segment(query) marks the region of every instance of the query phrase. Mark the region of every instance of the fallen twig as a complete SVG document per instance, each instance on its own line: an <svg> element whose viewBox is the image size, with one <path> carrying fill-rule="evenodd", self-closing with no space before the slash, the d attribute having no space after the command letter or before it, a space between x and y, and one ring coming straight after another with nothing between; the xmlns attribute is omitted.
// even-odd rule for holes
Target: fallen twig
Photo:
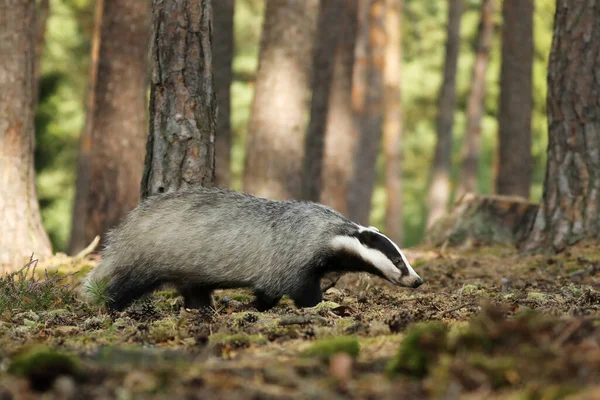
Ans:
<svg viewBox="0 0 600 400"><path fill-rule="evenodd" d="M91 243L85 248L78 253L74 258L74 260L79 260L83 259L93 252L97 247L100 241L100 237L98 234Z"/></svg>

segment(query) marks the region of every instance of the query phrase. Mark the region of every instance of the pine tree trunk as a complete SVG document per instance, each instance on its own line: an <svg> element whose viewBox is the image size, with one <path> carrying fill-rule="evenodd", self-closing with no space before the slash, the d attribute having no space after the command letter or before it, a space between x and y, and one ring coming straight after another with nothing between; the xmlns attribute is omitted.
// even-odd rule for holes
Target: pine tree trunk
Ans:
<svg viewBox="0 0 600 400"><path fill-rule="evenodd" d="M357 41L359 0L346 0L340 18L340 36L334 54L334 68L328 110L322 174L322 187L319 201L335 209L346 216L348 212L348 195L350 184L355 178L354 162L359 132L353 109L353 77L355 62L355 49Z"/></svg>
<svg viewBox="0 0 600 400"><path fill-rule="evenodd" d="M308 100L311 77L313 48L319 2L315 0L267 0L266 11L261 42L254 98L249 124L243 185L245 191L264 197L278 199L301 198L302 184L301 179L304 151L305 131L309 104Z"/></svg>
<svg viewBox="0 0 600 400"><path fill-rule="evenodd" d="M148 138L144 171L141 190L143 198L159 193L170 192L195 185L213 185L215 180L215 165L216 95L214 89L212 69L212 0L173 0L169 1L153 0L153 23L151 56L152 74L150 101L150 130Z"/></svg>
<svg viewBox="0 0 600 400"><path fill-rule="evenodd" d="M401 22L402 0L386 0L386 26L387 38L384 77L385 90L384 94L385 110L383 130L383 145L385 160L386 210L385 223L386 235L397 244L401 244L403 238L402 224L403 212L402 185L402 121L400 91L401 69Z"/></svg>
<svg viewBox="0 0 600 400"><path fill-rule="evenodd" d="M600 236L600 220L599 216L600 200L600 82L598 74L600 66L600 3L596 1L573 2L566 0L559 0L556 9L553 40L548 69L548 87L547 104L549 128L549 140L543 198L529 238L524 244L524 250L551 250L558 251L583 239L590 238L597 240Z"/></svg>
<svg viewBox="0 0 600 400"><path fill-rule="evenodd" d="M448 9L447 36L443 80L438 99L437 138L428 193L428 213L426 225L428 229L432 224L446 213L450 196L450 177L452 146L452 132L454 121L454 114L456 106L456 81L457 65L460 48L460 30L463 0L449 0Z"/></svg>
<svg viewBox="0 0 600 400"><path fill-rule="evenodd" d="M362 224L368 224L370 215L372 196L376 178L376 162L381 140L384 110L383 103L383 69L385 62L386 36L385 29L385 0L370 0L360 3L360 21L357 45L357 57L355 62L354 93L354 107L359 123L360 130L354 165L354 178L350 185L348 197L348 217Z"/></svg>
<svg viewBox="0 0 600 400"><path fill-rule="evenodd" d="M313 58L312 91L310 118L305 139L305 149L302 180L302 199L318 202L322 188L323 158L331 89L333 82L335 58L337 44L342 38L341 33L343 29L342 18L344 6L345 0L321 0Z"/></svg>
<svg viewBox="0 0 600 400"><path fill-rule="evenodd" d="M94 15L94 23L89 72L89 83L86 104L87 111L85 123L80 139L79 150L77 161L77 173L75 185L75 192L72 215L71 226L71 234L68 249L68 254L75 254L86 246L84 233L85 225L87 218L87 202L89 190L89 162L92 145L92 134L94 111L96 104L96 87L98 66L100 49L104 0L96 0Z"/></svg>
<svg viewBox="0 0 600 400"><path fill-rule="evenodd" d="M467 192L477 192L477 179L481 142L481 127L486 91L486 74L489 62L489 56L493 33L494 0L483 0L481 7L481 17L475 52L475 61L473 67L471 86L467 107L467 119L465 136L463 141L460 179L457 190L458 199Z"/></svg>
<svg viewBox="0 0 600 400"><path fill-rule="evenodd" d="M93 240L95 236L103 234L116 225L139 202L139 192L131 189L138 187L142 176L146 131L146 110L147 68L150 16L150 3L136 0L112 0L103 2L99 57L95 87L95 103L90 110L93 114L90 134L87 138L91 147L89 152L88 171L82 172L87 178L88 188L84 189L86 195L84 216L75 216L82 219L84 224L83 235L79 237L73 236L71 250L76 252Z"/></svg>
<svg viewBox="0 0 600 400"><path fill-rule="evenodd" d="M215 172L217 185L224 187L229 187L231 183L231 144L232 138L230 114L231 102L230 92L232 81L232 63L234 51L234 0L218 0L213 2L213 24L214 28L213 39L213 65L215 88L218 105L218 112L216 129L215 158Z"/></svg>
<svg viewBox="0 0 600 400"><path fill-rule="evenodd" d="M532 91L533 43L533 19L534 5L533 0L504 0L502 10L504 22L502 36L502 60L500 86L501 87L499 117L499 128L498 169L496 183L496 193L506 195L517 195L529 199L532 171L532 160L531 147L532 143L531 118L533 104Z"/></svg>
<svg viewBox="0 0 600 400"><path fill-rule="evenodd" d="M0 231L0 266L6 266L1 272L7 272L18 268L33 254L36 258L51 255L51 244L41 222L35 183L35 174L33 162L34 137L35 33L35 2L31 0L0 1L0 55L0 143L0 220L2 224Z"/></svg>
<svg viewBox="0 0 600 400"><path fill-rule="evenodd" d="M304 198L326 204L344 214L347 210L347 189L353 173L353 158L358 132L356 128L353 114L351 97L352 93L352 78L358 19L358 0L340 0L333 2L321 0L326 7L322 8L314 67L313 94L311 121L307 135L307 153L305 157L305 187L311 188L310 195Z"/></svg>

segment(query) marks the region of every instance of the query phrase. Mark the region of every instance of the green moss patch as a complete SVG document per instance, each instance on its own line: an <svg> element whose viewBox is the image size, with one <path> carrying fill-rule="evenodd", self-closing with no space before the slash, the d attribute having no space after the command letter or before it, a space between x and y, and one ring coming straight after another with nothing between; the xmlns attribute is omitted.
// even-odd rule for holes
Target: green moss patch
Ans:
<svg viewBox="0 0 600 400"><path fill-rule="evenodd" d="M359 341L354 336L339 336L330 338L319 340L310 345L302 354L305 357L315 357L324 360L329 360L330 357L338 353L345 353L349 355L353 358L357 357L360 351Z"/></svg>

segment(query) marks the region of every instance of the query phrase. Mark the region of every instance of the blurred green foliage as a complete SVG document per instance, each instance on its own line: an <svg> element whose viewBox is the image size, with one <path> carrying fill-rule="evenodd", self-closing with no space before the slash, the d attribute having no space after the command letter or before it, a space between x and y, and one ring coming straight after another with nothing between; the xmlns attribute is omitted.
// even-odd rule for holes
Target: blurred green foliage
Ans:
<svg viewBox="0 0 600 400"><path fill-rule="evenodd" d="M38 191L44 224L57 251L65 250L69 235L79 137L84 124L94 5L92 0L52 0L41 71L40 101L36 114L36 162ZM403 154L405 246L414 245L422 239L426 214L425 200L428 174L434 150L437 95L441 83L446 37L447 2L435 0L404 0L402 101L404 119ZM251 106L264 7L264 0L236 0L235 33L234 82L232 86L232 125L234 132L232 155L233 187L240 190L247 126ZM544 176L547 139L547 127L545 111L546 83L546 67L551 44L554 0L537 0L534 24L535 43L533 137L534 172L532 200L540 200ZM482 135L482 151L478 186L481 193L490 193L493 189L493 165L496 149L500 62L500 39L501 15L498 1L497 28L487 78L488 84ZM465 111L473 59L473 45L478 24L480 0L467 0L461 28L462 43L458 73L458 105L455 115L453 154L453 178L457 176L461 141L465 127ZM382 163L380 158L377 188L373 200L372 221L375 226L383 226L385 198L383 187Z"/></svg>

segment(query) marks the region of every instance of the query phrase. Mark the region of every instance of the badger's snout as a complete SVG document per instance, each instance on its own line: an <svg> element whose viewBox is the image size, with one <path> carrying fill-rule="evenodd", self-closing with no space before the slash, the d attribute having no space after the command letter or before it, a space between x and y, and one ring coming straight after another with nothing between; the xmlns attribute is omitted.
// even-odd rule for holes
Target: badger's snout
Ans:
<svg viewBox="0 0 600 400"><path fill-rule="evenodd" d="M417 288L423 284L424 282L422 278L418 277L413 283L411 287L413 288Z"/></svg>
<svg viewBox="0 0 600 400"><path fill-rule="evenodd" d="M410 275L401 277L396 283L397 285L401 286L415 289L422 285L425 282L422 278L417 275L411 275L413 274Z"/></svg>

